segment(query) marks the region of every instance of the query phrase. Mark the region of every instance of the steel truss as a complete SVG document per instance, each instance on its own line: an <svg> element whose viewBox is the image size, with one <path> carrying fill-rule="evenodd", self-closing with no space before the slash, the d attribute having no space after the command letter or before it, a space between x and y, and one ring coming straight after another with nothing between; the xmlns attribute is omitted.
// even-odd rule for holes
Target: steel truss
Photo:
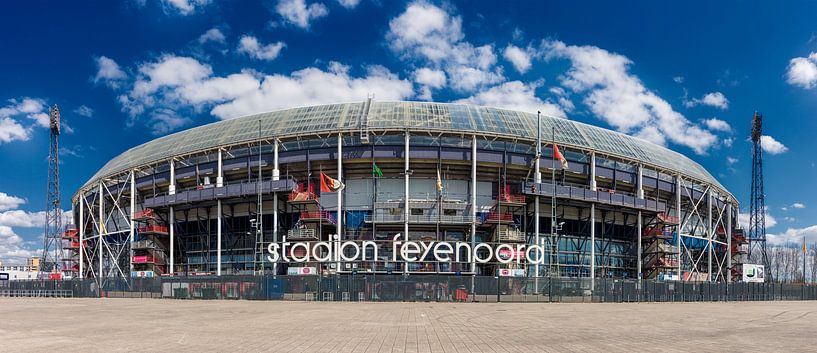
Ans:
<svg viewBox="0 0 817 353"><path fill-rule="evenodd" d="M689 274L682 280L704 280L712 282L717 281L726 281L728 276L727 263L729 255L727 233L728 226L727 222L728 196L720 193L709 185L703 185L678 177L681 193L678 197L682 205L679 220L680 221L678 242L680 247L679 276L684 270ZM689 244L701 244L702 248L698 248ZM703 190L698 189L703 186ZM695 195L700 192L700 196Z"/></svg>

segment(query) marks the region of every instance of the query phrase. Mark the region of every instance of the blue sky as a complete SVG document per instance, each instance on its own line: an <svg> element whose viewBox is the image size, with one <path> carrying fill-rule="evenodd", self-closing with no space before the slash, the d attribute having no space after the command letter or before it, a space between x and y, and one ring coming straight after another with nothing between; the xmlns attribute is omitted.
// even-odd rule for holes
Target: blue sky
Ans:
<svg viewBox="0 0 817 353"><path fill-rule="evenodd" d="M751 166L750 119L755 109L765 114L764 155L770 239L777 243L817 239L817 194L806 187L817 173L814 154L817 144L805 131L815 130L817 70L817 3L711 2L652 3L515 1L499 6L493 1L467 1L278 0L226 2L207 0L133 0L68 2L26 1L3 4L0 20L0 166L0 262L17 262L41 248L48 145L47 105L58 104L67 127L61 139L63 205L70 205L70 195L110 158L135 145L178 130L248 114L300 105L362 100L371 92L380 100L460 101L530 111L536 110L628 133L682 152L708 168L747 208Z"/></svg>

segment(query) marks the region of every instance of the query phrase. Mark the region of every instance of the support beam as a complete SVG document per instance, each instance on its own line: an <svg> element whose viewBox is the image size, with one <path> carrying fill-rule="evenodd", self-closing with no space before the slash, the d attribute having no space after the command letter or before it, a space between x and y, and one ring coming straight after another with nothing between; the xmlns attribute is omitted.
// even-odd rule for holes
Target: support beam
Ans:
<svg viewBox="0 0 817 353"><path fill-rule="evenodd" d="M409 192L409 187L410 179L409 170L410 166L409 162L410 136L408 131L406 129L404 139L404 174L405 178L404 191L404 229L403 240L408 242L409 238L408 232L409 230L409 217L410 213ZM404 260L403 265L403 272L408 274L408 265Z"/></svg>
<svg viewBox="0 0 817 353"><path fill-rule="evenodd" d="M223 185L223 168L222 153L222 149L218 149L217 171L216 183L216 187L222 187Z"/></svg>
<svg viewBox="0 0 817 353"><path fill-rule="evenodd" d="M102 281L103 275L103 250L105 242L104 233L106 232L105 229L104 206L103 181L100 180L99 185L98 191L99 205L99 221L98 232L97 251L99 259L98 267L99 271L98 276L99 280L100 292L101 292Z"/></svg>
<svg viewBox="0 0 817 353"><path fill-rule="evenodd" d="M337 191L337 237L336 241L338 250L340 248L340 244L343 238L343 213L342 202L343 190ZM343 142L342 135L339 132L337 142L337 160L338 180L343 182L342 149ZM339 274L341 270L340 256L336 254L336 270ZM408 235L406 231L406 240L408 240Z"/></svg>
<svg viewBox="0 0 817 353"><path fill-rule="evenodd" d="M596 174L596 159L595 152L591 152L590 167L590 189L594 191L598 190L597 189Z"/></svg>
<svg viewBox="0 0 817 353"><path fill-rule="evenodd" d="M637 216L637 254L638 252L637 261L637 276L639 284L639 291L641 287L641 281L643 276L642 261L643 254L642 251L642 215L641 211L638 211Z"/></svg>
<svg viewBox="0 0 817 353"><path fill-rule="evenodd" d="M471 232L470 241L472 250L476 245L476 219L477 197L476 189L477 179L476 175L477 165L477 142L476 135L472 135L472 145L471 158L472 162L471 169L471 188L470 192L471 206ZM471 271L474 276L476 273L476 263L474 257L470 255L471 265ZM472 293L473 291L473 280L472 282Z"/></svg>
<svg viewBox="0 0 817 353"><path fill-rule="evenodd" d="M173 159L171 159L170 162L170 183L168 191L169 196L170 195L174 195L176 193L176 189L175 168L175 163Z"/></svg>
<svg viewBox="0 0 817 353"><path fill-rule="evenodd" d="M537 137L535 153L535 161L534 182L537 188L540 188L541 178L541 119L538 113L537 118ZM538 195L534 197L534 220L535 246L541 246L540 231L540 201ZM539 290L538 281L540 274L540 264L537 258L537 263L534 268L535 284L535 291L537 294ZM542 255L541 252L539 258Z"/></svg>
<svg viewBox="0 0 817 353"><path fill-rule="evenodd" d="M637 173L637 190L636 188L637 194L637 198L642 199L644 198L643 181L643 166L642 164L638 164Z"/></svg>
<svg viewBox="0 0 817 353"><path fill-rule="evenodd" d="M276 243L278 242L278 230L279 226L278 215L278 194L273 192L273 242ZM273 142L274 149L273 172L272 180L276 181L280 180L279 159L279 146L278 141L276 138ZM273 276L277 275L278 271L277 270L278 264L276 261L273 265Z"/></svg>
<svg viewBox="0 0 817 353"><path fill-rule="evenodd" d="M682 245L681 245L683 218L682 220L681 203L681 186L682 180L680 174L676 174L676 210L678 222L677 237L677 245L676 243L678 254L677 275L679 280L683 280L681 271L682 265Z"/></svg>
<svg viewBox="0 0 817 353"><path fill-rule="evenodd" d="M84 278L84 240L85 224L84 211L85 206L84 203L84 198L85 194L84 190L80 190L79 195L79 251L79 278L82 279Z"/></svg>
<svg viewBox="0 0 817 353"><path fill-rule="evenodd" d="M708 242L707 246L708 262L708 281L711 282L713 281L712 271L713 243L713 238L715 235L715 231L713 230L712 219L712 187L710 186L707 190L707 234Z"/></svg>
<svg viewBox="0 0 817 353"><path fill-rule="evenodd" d="M595 275L595 247L596 249L595 240L595 203L591 203L590 227L590 231L591 239L590 238L591 246L590 272L591 284L591 291L595 290L594 289Z"/></svg>
<svg viewBox="0 0 817 353"><path fill-rule="evenodd" d="M732 245L731 243L732 239L732 205L729 203L731 199L727 199L727 227L726 232L727 240L727 250L726 281L727 283L731 282L732 270L732 257L731 253Z"/></svg>
<svg viewBox="0 0 817 353"><path fill-rule="evenodd" d="M129 270L131 275L134 269L133 260L134 253L133 248L133 243L135 239L135 220L134 222L135 210L136 193L135 182L135 170L131 170L130 187L130 208L129 221L130 225L129 260Z"/></svg>
<svg viewBox="0 0 817 353"><path fill-rule="evenodd" d="M222 203L220 198L217 202L217 266L216 275L221 277L222 267Z"/></svg>
<svg viewBox="0 0 817 353"><path fill-rule="evenodd" d="M175 222L175 214L173 206L170 206L169 211L169 248L170 246L169 253L169 266L168 273L172 275L174 274L175 267L174 260L174 255L175 251L174 244L175 238L174 234Z"/></svg>

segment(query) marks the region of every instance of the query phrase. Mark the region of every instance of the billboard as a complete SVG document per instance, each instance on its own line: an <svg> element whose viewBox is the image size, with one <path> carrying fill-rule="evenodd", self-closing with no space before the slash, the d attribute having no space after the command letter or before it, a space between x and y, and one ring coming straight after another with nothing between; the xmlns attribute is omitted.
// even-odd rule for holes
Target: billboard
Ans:
<svg viewBox="0 0 817 353"><path fill-rule="evenodd" d="M763 265L747 264L743 264L742 273L742 278L743 282L763 283L765 279L765 269Z"/></svg>
<svg viewBox="0 0 817 353"><path fill-rule="evenodd" d="M316 275L318 274L315 267L289 267L287 270L287 275Z"/></svg>

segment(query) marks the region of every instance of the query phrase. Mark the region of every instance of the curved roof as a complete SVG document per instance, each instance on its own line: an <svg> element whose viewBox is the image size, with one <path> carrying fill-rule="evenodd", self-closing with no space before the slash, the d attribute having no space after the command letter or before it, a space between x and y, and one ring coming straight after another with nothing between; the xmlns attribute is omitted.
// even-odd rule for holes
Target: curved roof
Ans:
<svg viewBox="0 0 817 353"><path fill-rule="evenodd" d="M259 114L209 124L168 135L129 149L106 163L86 184L90 184L99 178L115 174L172 157L258 139L258 120L261 120L261 135L267 137L281 137L311 133L351 130L358 131L366 103L359 102L302 107ZM530 113L472 105L422 102L372 102L366 120L370 129L423 129L484 133L536 139L536 115ZM595 150L599 152L636 160L698 179L712 184L725 191L722 185L700 165L679 153L643 140L613 131L565 119L542 116L542 134L550 141L551 129L555 126L555 141L560 144Z"/></svg>

